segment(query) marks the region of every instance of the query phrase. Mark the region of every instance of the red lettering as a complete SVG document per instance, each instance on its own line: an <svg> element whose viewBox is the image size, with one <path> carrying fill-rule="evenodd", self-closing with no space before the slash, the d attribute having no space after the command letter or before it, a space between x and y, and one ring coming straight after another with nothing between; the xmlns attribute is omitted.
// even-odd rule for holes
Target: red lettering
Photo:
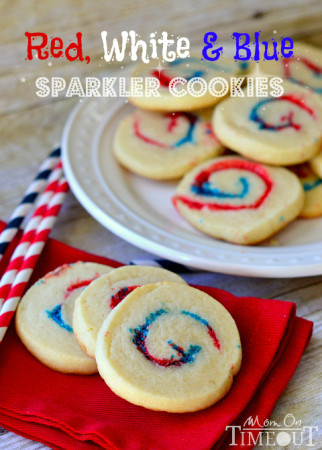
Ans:
<svg viewBox="0 0 322 450"><path fill-rule="evenodd" d="M62 56L63 54L63 50L62 52L63 46L63 41L62 39L58 37L54 37L51 42L51 46L50 48L51 54L54 58L58 58ZM57 45L56 46L56 41L59 44Z"/></svg>
<svg viewBox="0 0 322 450"><path fill-rule="evenodd" d="M26 32L25 35L28 39L27 50L27 59L31 60L33 59L33 55L32 51L35 50L38 52L38 59L43 60L49 57L58 58L62 57L65 52L66 58L70 61L76 61L74 60L84 61L82 45L82 33L78 32L76 35L77 43L73 42L68 45L64 51L64 44L63 40L59 37L50 37L50 44L47 48L48 40L48 36L44 33L32 33ZM86 55L85 60L87 64L90 62L90 57ZM41 38L41 42L39 44L39 39L36 38Z"/></svg>
<svg viewBox="0 0 322 450"><path fill-rule="evenodd" d="M49 54L47 50L42 53L42 48L43 50L46 46L48 42L48 38L46 34L44 33L32 33L26 32L25 35L26 36L28 40L27 49L27 58L32 61L33 57L32 50L36 50L38 53L38 58L42 60L47 59ZM33 43L32 41L37 38L38 37L42 38L42 42L39 44Z"/></svg>
<svg viewBox="0 0 322 450"><path fill-rule="evenodd" d="M66 49L65 54L68 60L71 61L75 61L76 59L80 59L78 60L83 61L84 60L82 50L82 33L78 32L80 33L76 33L77 43L71 43ZM76 50L76 54L73 56L69 53L74 50Z"/></svg>

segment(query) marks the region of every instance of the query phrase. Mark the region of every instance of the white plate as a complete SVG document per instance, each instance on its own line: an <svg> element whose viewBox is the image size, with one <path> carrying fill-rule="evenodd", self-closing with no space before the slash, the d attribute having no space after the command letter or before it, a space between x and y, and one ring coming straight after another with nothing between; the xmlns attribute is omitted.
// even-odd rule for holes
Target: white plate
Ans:
<svg viewBox="0 0 322 450"><path fill-rule="evenodd" d="M104 226L122 238L152 253L194 267L213 271L246 276L280 277L296 277L322 274L322 219L296 220L273 238L259 246L248 247L231 244L211 238L194 229L178 215L171 202L171 198L175 190L176 182L160 182L141 178L121 168L112 155L113 137L116 128L122 117L133 109L122 99L108 99L100 98L86 100L78 105L69 117L64 131L62 144L64 169L72 190L80 202L89 213Z"/></svg>

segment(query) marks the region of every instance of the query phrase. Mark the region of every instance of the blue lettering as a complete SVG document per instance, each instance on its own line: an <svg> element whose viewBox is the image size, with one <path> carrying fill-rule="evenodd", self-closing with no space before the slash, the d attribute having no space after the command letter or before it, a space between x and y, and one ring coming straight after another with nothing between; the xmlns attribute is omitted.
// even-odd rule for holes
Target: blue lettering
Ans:
<svg viewBox="0 0 322 450"><path fill-rule="evenodd" d="M233 38L236 39L236 53L234 57L236 60L243 61L248 61L251 57L251 51L249 47L250 41L250 37L248 33L239 33L235 32L234 34L233 32ZM243 56L240 54L240 50L244 50L246 52L246 56ZM241 37L245 36L245 41L243 44L240 40Z"/></svg>
<svg viewBox="0 0 322 450"><path fill-rule="evenodd" d="M283 38L281 44L281 52L282 56L286 58L293 57L293 52L294 44L291 38L285 37L287 38Z"/></svg>
<svg viewBox="0 0 322 450"><path fill-rule="evenodd" d="M223 49L223 47L219 47L218 49L214 49L214 45L217 39L217 34L213 32L207 32L204 37L204 43L206 44L202 51L202 56L203 54L204 59L211 61L217 61L219 58ZM208 54L208 50L211 50L210 54L214 56L209 56Z"/></svg>

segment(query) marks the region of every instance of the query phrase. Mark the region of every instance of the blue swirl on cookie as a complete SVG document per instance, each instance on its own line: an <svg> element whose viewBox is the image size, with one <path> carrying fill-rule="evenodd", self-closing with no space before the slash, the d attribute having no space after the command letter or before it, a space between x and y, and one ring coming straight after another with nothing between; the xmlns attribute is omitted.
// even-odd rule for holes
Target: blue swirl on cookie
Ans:
<svg viewBox="0 0 322 450"><path fill-rule="evenodd" d="M181 347L169 340L167 342L172 349L176 351L176 358L173 354L170 358L158 358L150 353L146 342L152 323L154 322L162 316L170 313L166 309L162 308L152 313L147 317L145 319L145 323L130 331L133 335L132 341L136 347L144 356L148 360L156 364L156 365L164 367L179 366L194 362L196 356L202 349L202 347L198 345L190 345L188 350L186 351ZM215 332L206 320L196 314L189 311L183 310L179 313L188 316L199 322L207 328L208 333L212 340L215 347L220 351L220 344Z"/></svg>

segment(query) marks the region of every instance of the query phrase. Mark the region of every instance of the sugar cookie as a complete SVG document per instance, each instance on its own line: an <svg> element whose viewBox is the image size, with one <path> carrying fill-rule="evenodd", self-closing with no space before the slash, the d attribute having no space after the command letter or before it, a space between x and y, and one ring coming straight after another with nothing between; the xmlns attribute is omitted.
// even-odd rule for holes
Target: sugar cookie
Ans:
<svg viewBox="0 0 322 450"><path fill-rule="evenodd" d="M232 98L226 99L217 106L214 113L213 123L219 140L225 145L239 153L256 161L274 165L287 165L296 164L307 161L316 155L321 147L322 139L322 103L320 97L312 91L284 81L284 94L280 97L255 98L257 97Z"/></svg>
<svg viewBox="0 0 322 450"><path fill-rule="evenodd" d="M49 273L32 286L23 297L18 307L16 318L16 330L23 343L34 356L47 366L58 371L68 373L89 374L97 371L96 363L80 347L75 338L72 327L72 316L75 300L85 286L89 285L93 280L110 271L111 267L100 264L78 262L74 264L66 264Z"/></svg>
<svg viewBox="0 0 322 450"><path fill-rule="evenodd" d="M194 89L204 95L198 97L192 96L187 90L187 86L179 83L176 88L177 91L187 92L180 97L172 95L169 90L169 86L173 78L180 77L184 78L187 82L192 79L202 78L207 86L212 79L218 77L224 78L228 80L231 76L236 76L240 73L244 72L244 64L236 62L231 58L222 55L219 61L213 62L202 59L198 53L191 53L191 57L183 59L177 58L174 62L162 63L163 67L159 71L154 61L148 64L141 64L134 69L133 77L144 77L146 84L150 78L156 78L160 81L160 86L158 90L160 96L148 96L146 95L129 97L130 102L140 108L151 110L172 112L175 111L187 111L206 108L215 104L224 97L213 96L208 89L204 90L198 82ZM221 91L221 86L217 85L215 87L217 91Z"/></svg>
<svg viewBox="0 0 322 450"><path fill-rule="evenodd" d="M322 178L322 151L312 159L309 162L311 168L316 175L320 178Z"/></svg>
<svg viewBox="0 0 322 450"><path fill-rule="evenodd" d="M104 323L99 333L96 350L96 356L99 372L107 384L116 394L133 403L150 409L174 412L186 412L199 410L207 407L220 400L229 390L233 381L233 376L237 374L240 368L242 355L240 338L237 327L232 317L222 305L207 294L186 285L165 282L143 286L128 295L126 299L113 310Z"/></svg>
<svg viewBox="0 0 322 450"><path fill-rule="evenodd" d="M182 112L164 114L137 110L122 120L115 135L114 146L114 153L119 162L131 171L143 176L156 179L165 180L181 177L195 165L211 157L221 155L223 148L213 133L210 121L203 120L200 115Z"/></svg>
<svg viewBox="0 0 322 450"><path fill-rule="evenodd" d="M239 244L252 244L262 241L285 226L299 214L303 206L304 198L303 190L297 177L290 170L262 165L239 157L227 156L214 159L200 165L187 174L179 184L173 201L180 214L197 229L212 236Z"/></svg>
<svg viewBox="0 0 322 450"><path fill-rule="evenodd" d="M255 64L254 65L254 71L256 75L263 75L284 77L290 82L301 86L308 87L318 94L322 94L322 50L299 42L294 42L294 56L289 58L281 58L277 61L273 60L262 60Z"/></svg>
<svg viewBox="0 0 322 450"><path fill-rule="evenodd" d="M145 266L125 266L116 269L106 275L102 276L83 291L76 301L73 316L73 328L77 339L79 343L89 356L95 357L95 348L97 336L103 322L112 309L131 292L139 286L146 284L164 281L168 281L185 284L185 281L179 276L167 270L161 268Z"/></svg>
<svg viewBox="0 0 322 450"><path fill-rule="evenodd" d="M318 178L310 169L309 164L301 164L303 165L294 166L291 168L296 174L299 178L303 187L305 194L305 199L303 208L300 214L300 217L307 218L322 217L322 179Z"/></svg>

